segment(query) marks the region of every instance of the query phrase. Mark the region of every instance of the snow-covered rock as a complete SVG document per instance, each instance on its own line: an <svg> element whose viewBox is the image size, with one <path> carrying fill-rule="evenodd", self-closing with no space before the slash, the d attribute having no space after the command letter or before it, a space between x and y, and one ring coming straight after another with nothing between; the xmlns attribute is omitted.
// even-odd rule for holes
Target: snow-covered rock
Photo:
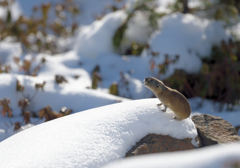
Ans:
<svg viewBox="0 0 240 168"><path fill-rule="evenodd" d="M173 168L177 167L180 168L209 168L230 167L234 167L234 165L239 165L240 155L240 143L234 143L236 144L224 145L216 145L209 147L202 148L195 150L184 151L178 152L174 152L158 154L154 154L141 156L132 157L118 161L102 167L103 168L158 168L156 167Z"/></svg>
<svg viewBox="0 0 240 168"><path fill-rule="evenodd" d="M41 124L23 131L7 139L0 143L0 162L2 167L86 167L90 168L99 167L112 161L123 158L128 150L138 141L147 134L152 133L167 135L179 139L190 138L194 139L197 134L194 124L190 118L180 121L173 120L173 112L169 111L162 113L159 106L155 105L160 101L157 99L144 99L139 100L110 105L85 111Z"/></svg>
<svg viewBox="0 0 240 168"><path fill-rule="evenodd" d="M192 117L191 117L193 122L195 123L195 126L198 131L198 135L201 139L201 145L202 147L207 146L224 143L239 142L240 142L240 136L237 135L237 132L235 128L227 121L219 117L214 116L206 114L204 115L195 115Z"/></svg>

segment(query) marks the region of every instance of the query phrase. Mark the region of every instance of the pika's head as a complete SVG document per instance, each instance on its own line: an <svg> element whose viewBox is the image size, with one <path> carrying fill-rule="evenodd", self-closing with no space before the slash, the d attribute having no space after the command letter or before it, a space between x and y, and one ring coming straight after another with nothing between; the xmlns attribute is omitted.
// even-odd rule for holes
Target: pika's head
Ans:
<svg viewBox="0 0 240 168"><path fill-rule="evenodd" d="M165 86L163 82L153 77L148 77L146 78L145 78L143 82L144 82L144 86L148 88L154 92L154 93L158 93L165 89Z"/></svg>

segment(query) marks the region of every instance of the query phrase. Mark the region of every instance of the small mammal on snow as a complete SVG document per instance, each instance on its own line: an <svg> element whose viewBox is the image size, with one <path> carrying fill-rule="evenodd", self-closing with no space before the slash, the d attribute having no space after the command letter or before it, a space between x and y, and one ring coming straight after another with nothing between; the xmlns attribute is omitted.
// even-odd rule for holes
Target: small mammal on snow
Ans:
<svg viewBox="0 0 240 168"><path fill-rule="evenodd" d="M156 104L159 106L163 104L165 108L162 112L166 112L167 108L168 108L174 112L176 116L175 115L174 119L180 121L189 117L191 113L191 108L189 103L185 96L181 94L181 93L174 89L172 89L168 87L161 81L153 77L149 77L144 79L144 85L152 91L161 102L160 104Z"/></svg>

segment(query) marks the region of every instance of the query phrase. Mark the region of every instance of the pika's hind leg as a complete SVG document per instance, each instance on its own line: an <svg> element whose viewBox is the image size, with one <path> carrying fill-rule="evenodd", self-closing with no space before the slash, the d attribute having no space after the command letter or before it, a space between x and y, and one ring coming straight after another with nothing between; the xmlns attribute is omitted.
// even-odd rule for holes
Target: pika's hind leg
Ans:
<svg viewBox="0 0 240 168"><path fill-rule="evenodd" d="M178 121L181 121L183 119L180 119L175 116L172 118Z"/></svg>
<svg viewBox="0 0 240 168"><path fill-rule="evenodd" d="M164 104L164 110L163 108L162 112L166 112L167 108L166 104L165 106Z"/></svg>

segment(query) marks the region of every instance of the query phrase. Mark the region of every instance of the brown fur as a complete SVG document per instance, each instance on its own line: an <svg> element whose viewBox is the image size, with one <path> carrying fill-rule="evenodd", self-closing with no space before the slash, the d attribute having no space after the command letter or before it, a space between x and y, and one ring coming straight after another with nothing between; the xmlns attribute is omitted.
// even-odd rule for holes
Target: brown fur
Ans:
<svg viewBox="0 0 240 168"><path fill-rule="evenodd" d="M187 118L190 116L191 112L191 108L189 103L187 99L181 93L176 90L170 88L166 86L165 86L163 82L157 79L152 77L149 77L144 79L144 85L148 88L153 91L153 92L158 98L165 107L165 112L167 108L168 108L174 112L176 116L176 117L173 118L177 120L182 120Z"/></svg>

